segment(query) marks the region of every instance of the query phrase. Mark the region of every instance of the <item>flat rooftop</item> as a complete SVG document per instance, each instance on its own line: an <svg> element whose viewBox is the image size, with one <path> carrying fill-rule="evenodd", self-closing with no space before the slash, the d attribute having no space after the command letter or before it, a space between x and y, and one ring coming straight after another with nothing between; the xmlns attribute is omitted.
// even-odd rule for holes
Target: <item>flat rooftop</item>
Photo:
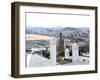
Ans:
<svg viewBox="0 0 100 80"><path fill-rule="evenodd" d="M26 40L49 40L50 37L48 36L43 35L31 34L26 34Z"/></svg>

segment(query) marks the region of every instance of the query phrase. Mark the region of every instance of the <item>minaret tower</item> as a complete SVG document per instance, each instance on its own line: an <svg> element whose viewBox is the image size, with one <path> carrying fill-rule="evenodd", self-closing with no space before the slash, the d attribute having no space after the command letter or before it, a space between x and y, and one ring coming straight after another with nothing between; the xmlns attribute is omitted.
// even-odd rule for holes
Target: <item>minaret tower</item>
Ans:
<svg viewBox="0 0 100 80"><path fill-rule="evenodd" d="M60 32L59 37L57 49L58 55L64 56L64 40L62 34L62 32Z"/></svg>

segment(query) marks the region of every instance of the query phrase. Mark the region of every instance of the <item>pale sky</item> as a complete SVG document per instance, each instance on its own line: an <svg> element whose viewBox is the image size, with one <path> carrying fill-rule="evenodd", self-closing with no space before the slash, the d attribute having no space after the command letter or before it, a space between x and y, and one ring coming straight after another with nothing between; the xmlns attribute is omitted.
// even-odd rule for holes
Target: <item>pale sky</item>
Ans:
<svg viewBox="0 0 100 80"><path fill-rule="evenodd" d="M54 14L49 14L35 13L26 13L26 26L29 27L55 27L59 26L66 27L89 27L90 23L90 16L80 15L68 15Z"/></svg>

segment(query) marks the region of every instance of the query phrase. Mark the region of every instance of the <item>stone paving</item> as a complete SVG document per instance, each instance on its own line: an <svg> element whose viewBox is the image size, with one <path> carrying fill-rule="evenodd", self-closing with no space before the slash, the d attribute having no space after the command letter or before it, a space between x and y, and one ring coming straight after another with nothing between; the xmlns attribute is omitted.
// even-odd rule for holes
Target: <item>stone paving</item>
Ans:
<svg viewBox="0 0 100 80"><path fill-rule="evenodd" d="M52 66L50 59L48 59L39 55L35 54L32 54L30 59L29 66L30 67L39 67L48 66ZM58 64L56 65L84 65L89 64L89 57L85 57L79 56L79 61L75 62L71 62L73 61L69 62L65 60L63 60L61 64L56 63ZM71 57L70 58L71 60Z"/></svg>

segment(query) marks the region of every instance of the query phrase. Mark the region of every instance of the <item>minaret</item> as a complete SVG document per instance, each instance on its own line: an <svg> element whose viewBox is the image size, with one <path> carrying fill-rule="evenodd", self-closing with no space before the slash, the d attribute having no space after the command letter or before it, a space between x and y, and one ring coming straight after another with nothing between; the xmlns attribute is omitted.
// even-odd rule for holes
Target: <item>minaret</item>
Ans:
<svg viewBox="0 0 100 80"><path fill-rule="evenodd" d="M64 38L62 36L62 32L60 32L60 39Z"/></svg>
<svg viewBox="0 0 100 80"><path fill-rule="evenodd" d="M57 50L58 55L63 56L64 56L64 40L62 34L62 32L60 32L58 43Z"/></svg>

